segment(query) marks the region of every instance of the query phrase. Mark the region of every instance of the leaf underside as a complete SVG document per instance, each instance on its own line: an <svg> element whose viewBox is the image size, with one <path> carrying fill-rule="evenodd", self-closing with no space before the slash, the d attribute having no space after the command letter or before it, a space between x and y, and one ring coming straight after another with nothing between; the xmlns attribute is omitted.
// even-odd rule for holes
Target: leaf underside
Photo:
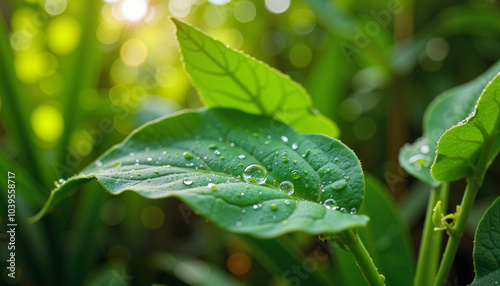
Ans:
<svg viewBox="0 0 500 286"><path fill-rule="evenodd" d="M368 220L366 216L348 214L353 209L359 209L363 198L364 180L360 164L354 153L338 140L320 134L300 134L281 122L269 118L228 109L210 109L199 112L186 112L145 125L134 132L122 143L109 150L93 164L52 192L52 196L44 210L56 203L72 188L95 177L103 187L113 194L118 194L126 190L133 191L145 197L153 199L175 196L217 225L232 232L248 233L258 237L274 237L291 231L302 231L310 234L335 233L353 227L364 226ZM255 164L268 170L264 185L244 181L242 174L246 167ZM279 185L285 181L293 182L294 192L290 195L280 190ZM319 202L335 201L339 210L329 209Z"/></svg>
<svg viewBox="0 0 500 286"><path fill-rule="evenodd" d="M473 255L474 259L474 264L476 275L475 279L471 285L477 286L480 285L496 285L500 280L500 198L497 198L495 201L486 212L479 224L476 231Z"/></svg>
<svg viewBox="0 0 500 286"><path fill-rule="evenodd" d="M271 116L293 127L298 131L304 133L321 133L333 137L338 137L339 130L336 124L313 108L312 100L304 88L277 70L260 61L228 47L221 42L210 37L193 27L178 20L172 19L177 27L177 37L183 57L183 62L186 70L205 103L209 107L219 107L239 109L248 113Z"/></svg>
<svg viewBox="0 0 500 286"><path fill-rule="evenodd" d="M485 162L480 163L489 166L498 153L500 146L500 140L498 140L500 129L500 73L489 83L481 95L478 101L474 112L467 119L455 126L445 132L438 142L437 153L435 161L431 169L431 173L436 180L445 181L450 181L455 180L472 175L479 163L480 156L486 158Z"/></svg>

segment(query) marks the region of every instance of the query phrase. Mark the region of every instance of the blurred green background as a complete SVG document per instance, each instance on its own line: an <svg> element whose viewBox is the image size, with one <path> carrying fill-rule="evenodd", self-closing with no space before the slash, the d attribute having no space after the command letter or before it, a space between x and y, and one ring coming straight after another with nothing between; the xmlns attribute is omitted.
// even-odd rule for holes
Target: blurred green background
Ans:
<svg viewBox="0 0 500 286"><path fill-rule="evenodd" d="M0 2L2 17L0 25L0 111L1 170L17 172L18 259L19 283L23 285L79 285L83 283L109 285L148 285L155 283L170 285L211 285L201 273L208 272L225 282L259 285L281 285L284 281L277 271L269 268L265 255L250 249L254 239L223 233L175 199L152 201L127 193L115 198L101 190L97 183L90 184L55 209L49 217L33 226L22 220L38 212L54 185L76 173L143 123L185 108L197 108L203 105L184 72L170 17L182 19L227 44L269 64L301 83L311 94L315 107L338 124L341 130L341 140L356 152L365 169L383 182L400 206L412 235L416 254L428 190L404 172L397 163L399 149L407 142L412 142L420 135L423 112L430 101L442 91L468 81L479 75L500 58L500 8L497 1L428 1L274 0L9 0ZM497 191L499 167L494 163L487 178L451 275L451 285L471 283L473 276L471 253L475 225ZM292 243L298 252L310 257L321 243L312 237L294 234L281 239L282 244ZM459 202L463 181L452 184L451 207ZM274 258L277 269L282 269L280 258L288 255L278 252ZM8 255L3 238L0 254L3 262ZM326 260L317 269L328 269L333 262ZM4 227L6 211L1 212L0 221ZM275 247L269 242L260 248L269 250ZM328 254L329 248L323 246L320 251ZM2 211L7 199L2 195Z"/></svg>

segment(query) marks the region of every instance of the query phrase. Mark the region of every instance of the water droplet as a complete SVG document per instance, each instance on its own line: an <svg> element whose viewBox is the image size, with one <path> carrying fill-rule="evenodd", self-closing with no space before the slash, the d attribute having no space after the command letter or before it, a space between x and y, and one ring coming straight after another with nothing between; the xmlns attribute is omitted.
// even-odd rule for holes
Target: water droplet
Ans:
<svg viewBox="0 0 500 286"><path fill-rule="evenodd" d="M235 145L235 143L230 143L230 147L234 147Z"/></svg>
<svg viewBox="0 0 500 286"><path fill-rule="evenodd" d="M291 177L296 180L297 179L301 178L300 172L297 170L293 170L291 173Z"/></svg>
<svg viewBox="0 0 500 286"><path fill-rule="evenodd" d="M253 207L254 210L256 210L260 207L256 204L254 204Z"/></svg>
<svg viewBox="0 0 500 286"><path fill-rule="evenodd" d="M238 221L237 223L236 221L236 225L237 227L241 227L242 223L243 222Z"/></svg>
<svg viewBox="0 0 500 286"><path fill-rule="evenodd" d="M356 214L357 213L357 209L356 208L352 208L350 212L350 214Z"/></svg>
<svg viewBox="0 0 500 286"><path fill-rule="evenodd" d="M279 186L280 191L287 193L288 195L292 195L294 192L294 186L292 182L288 181L283 181Z"/></svg>
<svg viewBox="0 0 500 286"><path fill-rule="evenodd" d="M330 173L331 169L326 169L326 173Z"/></svg>
<svg viewBox="0 0 500 286"><path fill-rule="evenodd" d="M262 184L266 182L267 176L267 172L265 168L259 165L255 164L250 164L252 165L248 165L244 170L242 175L245 181L251 183Z"/></svg>
<svg viewBox="0 0 500 286"><path fill-rule="evenodd" d="M243 192L241 192L241 196L244 196L246 194Z"/></svg>
<svg viewBox="0 0 500 286"><path fill-rule="evenodd" d="M288 221L287 220L283 220L282 223L283 225L287 225L288 223Z"/></svg>
<svg viewBox="0 0 500 286"><path fill-rule="evenodd" d="M221 153L219 150L215 150L214 153L216 155L220 155Z"/></svg>
<svg viewBox="0 0 500 286"><path fill-rule="evenodd" d="M345 180L350 180L350 176L344 176Z"/></svg>
<svg viewBox="0 0 500 286"><path fill-rule="evenodd" d="M429 152L430 150L430 149L429 145L424 145L420 147L420 151L425 154Z"/></svg>
<svg viewBox="0 0 500 286"><path fill-rule="evenodd" d="M225 160L223 159L226 157L222 156L220 158L221 160Z"/></svg>
<svg viewBox="0 0 500 286"><path fill-rule="evenodd" d="M154 171L155 174L159 174L159 171L157 170Z"/></svg>
<svg viewBox="0 0 500 286"><path fill-rule="evenodd" d="M289 200L285 200L284 203L284 204L288 206L289 204L290 206L290 201Z"/></svg>
<svg viewBox="0 0 500 286"><path fill-rule="evenodd" d="M120 167L121 165L121 163L116 163L112 166L116 167Z"/></svg>
<svg viewBox="0 0 500 286"><path fill-rule="evenodd" d="M278 205L274 203L270 205L271 210L277 210L278 209Z"/></svg>
<svg viewBox="0 0 500 286"><path fill-rule="evenodd" d="M237 157L240 159L245 159L246 156L243 154L242 154Z"/></svg>
<svg viewBox="0 0 500 286"><path fill-rule="evenodd" d="M345 213L347 213L347 209L343 207L341 209L340 207L340 212Z"/></svg>
<svg viewBox="0 0 500 286"><path fill-rule="evenodd" d="M298 148L298 144L297 143L293 143L292 145L292 149L295 150L299 149Z"/></svg>
<svg viewBox="0 0 500 286"><path fill-rule="evenodd" d="M340 190L346 187L346 180L342 179L337 181L336 181L330 185L331 188L335 190Z"/></svg>
<svg viewBox="0 0 500 286"><path fill-rule="evenodd" d="M167 154L167 151L163 151L162 154L165 155Z"/></svg>
<svg viewBox="0 0 500 286"><path fill-rule="evenodd" d="M286 163L289 161L288 157L283 157L283 162Z"/></svg>
<svg viewBox="0 0 500 286"><path fill-rule="evenodd" d="M266 137L267 139L271 139L272 138L271 135L267 135Z"/></svg>
<svg viewBox="0 0 500 286"><path fill-rule="evenodd" d="M336 207L337 205L336 201L333 199L328 199L322 204L328 209L332 209Z"/></svg>
<svg viewBox="0 0 500 286"><path fill-rule="evenodd" d="M242 214L245 214L246 212L246 210L244 208L242 211Z"/></svg>
<svg viewBox="0 0 500 286"><path fill-rule="evenodd" d="M289 142L288 141L288 138L285 136L281 136L281 140L285 143Z"/></svg>
<svg viewBox="0 0 500 286"><path fill-rule="evenodd" d="M149 157L148 156L147 161L152 161L152 159L153 158ZM185 155L185 157L186 157L186 156Z"/></svg>
<svg viewBox="0 0 500 286"><path fill-rule="evenodd" d="M218 189L218 188L215 184L211 183L210 184L209 182L208 187L214 191L217 191Z"/></svg>
<svg viewBox="0 0 500 286"><path fill-rule="evenodd" d="M263 142L267 145L268 143L269 145L269 141L268 141Z"/></svg>
<svg viewBox="0 0 500 286"><path fill-rule="evenodd" d="M337 162L340 160L337 158L335 158L334 161Z"/></svg>
<svg viewBox="0 0 500 286"><path fill-rule="evenodd" d="M185 159L190 159L194 157L188 152L186 151L182 153L184 154L183 155Z"/></svg>
<svg viewBox="0 0 500 286"><path fill-rule="evenodd" d="M98 167L102 167L103 165L103 163L99 160L98 159L95 163L96 166Z"/></svg>
<svg viewBox="0 0 500 286"><path fill-rule="evenodd" d="M188 178L184 178L182 182L183 182L183 184L188 186L192 184L193 182L192 180Z"/></svg>

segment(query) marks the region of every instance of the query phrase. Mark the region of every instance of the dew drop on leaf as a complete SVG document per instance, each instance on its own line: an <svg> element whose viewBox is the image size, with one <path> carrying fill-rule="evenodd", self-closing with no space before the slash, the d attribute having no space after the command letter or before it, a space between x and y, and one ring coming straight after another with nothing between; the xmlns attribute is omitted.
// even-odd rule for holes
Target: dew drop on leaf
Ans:
<svg viewBox="0 0 500 286"><path fill-rule="evenodd" d="M253 207L254 210L256 210L260 207L256 204L254 204Z"/></svg>
<svg viewBox="0 0 500 286"><path fill-rule="evenodd" d="M334 209L337 205L336 201L333 199L328 199L322 204L328 209Z"/></svg>
<svg viewBox="0 0 500 286"><path fill-rule="evenodd" d="M294 192L294 186L292 182L288 181L283 181L279 186L280 191L287 193L288 195L292 195Z"/></svg>
<svg viewBox="0 0 500 286"><path fill-rule="evenodd" d="M273 204L270 205L271 210L277 210L278 209L278 205L273 203Z"/></svg>
<svg viewBox="0 0 500 286"><path fill-rule="evenodd" d="M266 183L265 182L267 178L267 172L265 168L259 165L255 164L251 164L246 167L243 171L243 178L246 182L260 184Z"/></svg>
<svg viewBox="0 0 500 286"><path fill-rule="evenodd" d="M95 163L96 166L98 167L102 167L103 165L103 163L99 160L98 159Z"/></svg>
<svg viewBox="0 0 500 286"><path fill-rule="evenodd" d="M243 154L242 154L237 157L240 159L245 159L246 156Z"/></svg>
<svg viewBox="0 0 500 286"><path fill-rule="evenodd" d="M350 214L356 214L357 213L357 209L356 208L352 208L350 212Z"/></svg>
<svg viewBox="0 0 500 286"><path fill-rule="evenodd" d="M189 159L193 158L193 156L188 152L187 151L183 152L183 154L184 158ZM148 159L149 161L149 158Z"/></svg>
<svg viewBox="0 0 500 286"><path fill-rule="evenodd" d="M281 136L282 141L285 143L289 142L288 141L288 138L285 136Z"/></svg>
<svg viewBox="0 0 500 286"><path fill-rule="evenodd" d="M294 170L291 172L291 176L293 179L297 179L301 178L300 172L298 170Z"/></svg>
<svg viewBox="0 0 500 286"><path fill-rule="evenodd" d="M289 204L290 206L290 201L289 200L285 200L284 203L284 204L288 206Z"/></svg>
<svg viewBox="0 0 500 286"><path fill-rule="evenodd" d="M147 161L152 161L152 159L153 158L149 157L148 156Z"/></svg>
<svg viewBox="0 0 500 286"><path fill-rule="evenodd" d="M340 190L346 187L346 180L344 179L340 179L342 180L339 180L331 184L330 187L335 190Z"/></svg>
<svg viewBox="0 0 500 286"><path fill-rule="evenodd" d="M183 184L188 186L192 184L193 182L192 180L188 178L184 178L182 182L183 182Z"/></svg>
<svg viewBox="0 0 500 286"><path fill-rule="evenodd" d="M219 150L215 150L214 153L216 155L220 155L221 154Z"/></svg>
<svg viewBox="0 0 500 286"><path fill-rule="evenodd" d="M215 184L211 183L210 184L209 182L208 187L214 191L217 191L218 189L218 188Z"/></svg>
<svg viewBox="0 0 500 286"><path fill-rule="evenodd" d="M236 221L236 225L237 227L241 227L242 223L243 222L238 221L237 223Z"/></svg>
<svg viewBox="0 0 500 286"><path fill-rule="evenodd" d="M297 143L293 143L292 145L292 149L295 150L299 149L298 148L298 144Z"/></svg>

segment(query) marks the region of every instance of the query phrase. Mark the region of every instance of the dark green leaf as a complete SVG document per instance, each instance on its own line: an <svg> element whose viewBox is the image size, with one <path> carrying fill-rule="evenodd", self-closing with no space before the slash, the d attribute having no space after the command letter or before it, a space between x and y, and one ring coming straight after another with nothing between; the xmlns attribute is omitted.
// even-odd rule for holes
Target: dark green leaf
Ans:
<svg viewBox="0 0 500 286"><path fill-rule="evenodd" d="M478 168L484 170L489 166L498 153L500 146L499 136L500 128L500 75L497 75L488 85L481 95L474 111L469 117L457 125L445 132L438 142L437 155L431 170L433 176L436 180L445 181L449 181L458 179L469 176Z"/></svg>
<svg viewBox="0 0 500 286"><path fill-rule="evenodd" d="M250 113L271 116L290 125L300 132L307 133L322 133L334 137L339 136L339 131L336 125L313 108L312 102L306 90L287 76L259 61L230 48L189 25L174 19L177 28L177 36L181 49L186 70L189 74L195 87L197 88L205 103L209 107L221 107L237 109Z"/></svg>
<svg viewBox="0 0 500 286"><path fill-rule="evenodd" d="M217 285L220 286L233 286L244 285L225 272L217 267L194 257L181 254L168 253L164 252L156 253L150 258L155 268L165 271L174 275L179 279L188 285L205 286Z"/></svg>
<svg viewBox="0 0 500 286"><path fill-rule="evenodd" d="M302 231L310 234L335 233L346 229L366 225L368 217L348 214L359 207L363 199L364 181L360 164L353 152L337 140L320 134L300 134L281 122L257 115L250 115L237 110L221 109L210 109L200 112L188 112L154 122L135 131L121 144L111 149L93 164L55 190L40 215L49 207L60 200L69 190L95 177L110 192L115 195L129 189L151 199L175 196L219 226L230 231L251 234L260 237L272 237L294 231ZM246 178L244 172L250 166L257 166L265 175L255 173ZM284 181L294 185L294 193L289 189L281 191Z"/></svg>
<svg viewBox="0 0 500 286"><path fill-rule="evenodd" d="M486 212L479 224L476 231L474 249L473 253L476 276L472 284L470 284L475 286L484 285L497 285L500 280L500 198L497 198Z"/></svg>

